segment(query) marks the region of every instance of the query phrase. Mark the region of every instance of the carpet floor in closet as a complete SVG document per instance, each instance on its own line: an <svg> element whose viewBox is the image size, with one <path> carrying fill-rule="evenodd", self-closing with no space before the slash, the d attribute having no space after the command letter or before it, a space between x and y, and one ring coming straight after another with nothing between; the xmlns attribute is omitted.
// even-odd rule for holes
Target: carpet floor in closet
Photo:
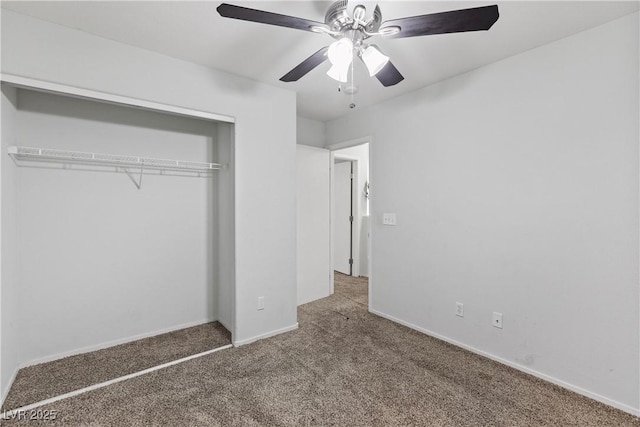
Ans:
<svg viewBox="0 0 640 427"><path fill-rule="evenodd" d="M185 357L232 343L230 333L218 322L212 322L115 346L100 350L67 357L61 359L24 368L20 370L2 406L2 411L14 409L86 387L140 371Z"/></svg>

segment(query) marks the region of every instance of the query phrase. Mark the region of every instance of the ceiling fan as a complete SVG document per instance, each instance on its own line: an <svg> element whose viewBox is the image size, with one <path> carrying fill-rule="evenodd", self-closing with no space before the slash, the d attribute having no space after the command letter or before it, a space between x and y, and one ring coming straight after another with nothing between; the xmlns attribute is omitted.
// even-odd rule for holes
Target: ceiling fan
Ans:
<svg viewBox="0 0 640 427"><path fill-rule="evenodd" d="M328 59L332 65L327 74L336 80L343 83L348 81L348 72L352 64L354 56L358 56L368 69L370 76L374 76L386 87L396 84L405 79L385 54L374 44L369 43L369 39L376 37L391 38L401 38L448 33L488 30L497 20L499 16L497 5L485 6L395 19L383 22L380 8L377 4L372 14L368 15L365 6L360 4L354 7L352 13L348 13L348 0L339 0L331 4L326 13L324 23L296 17L223 3L216 10L223 17L261 23L326 34L337 40L329 46L323 47L279 79L284 82L292 82L298 80Z"/></svg>

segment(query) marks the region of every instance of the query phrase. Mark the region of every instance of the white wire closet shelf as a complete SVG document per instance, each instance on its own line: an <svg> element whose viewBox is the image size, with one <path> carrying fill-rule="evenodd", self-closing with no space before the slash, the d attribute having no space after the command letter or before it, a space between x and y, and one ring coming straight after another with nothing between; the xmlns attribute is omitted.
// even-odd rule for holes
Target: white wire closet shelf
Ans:
<svg viewBox="0 0 640 427"><path fill-rule="evenodd" d="M210 172L226 168L223 164L180 160L163 159L148 157L108 154L51 149L47 148L38 148L18 146L12 146L7 148L9 155L20 160L37 160L69 162L87 164L94 164L104 166L138 167L146 169L166 170L202 173Z"/></svg>

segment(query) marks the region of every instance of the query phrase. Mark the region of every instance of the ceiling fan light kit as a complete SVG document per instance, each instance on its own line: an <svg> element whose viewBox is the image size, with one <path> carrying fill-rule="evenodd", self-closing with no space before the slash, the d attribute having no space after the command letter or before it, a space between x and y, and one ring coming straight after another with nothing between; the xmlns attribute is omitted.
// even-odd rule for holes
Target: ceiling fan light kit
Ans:
<svg viewBox="0 0 640 427"><path fill-rule="evenodd" d="M385 65L389 62L389 57L383 54L375 45L370 45L365 49L361 51L360 55L368 70L371 77L375 75L383 69Z"/></svg>
<svg viewBox="0 0 640 427"><path fill-rule="evenodd" d="M327 73L328 76L340 82L347 82L349 69L352 63L353 55L353 44L351 40L347 38L341 38L341 39L331 44L328 49L327 56L332 66Z"/></svg>
<svg viewBox="0 0 640 427"><path fill-rule="evenodd" d="M342 68L336 65L332 65L332 67L328 70L326 74L333 79L339 82L344 83L348 82L348 78L349 64L347 64L346 67Z"/></svg>
<svg viewBox="0 0 640 427"><path fill-rule="evenodd" d="M349 71L354 66L353 59L357 55L366 67L371 77L375 76L383 86L388 87L400 83L404 78L388 57L381 52L377 46L366 42L373 37L380 37L389 39L451 33L487 30L499 19L498 5L483 6L467 9L449 11L383 21L380 8L377 4L372 14L368 17L366 7L359 4L354 7L351 14L348 13L348 0L340 0L331 4L326 13L324 23L301 18L222 3L216 10L223 17L285 27L328 35L336 40L330 46L322 48L288 72L280 80L286 82L295 82L327 60L332 64L326 75L342 83L349 82Z"/></svg>

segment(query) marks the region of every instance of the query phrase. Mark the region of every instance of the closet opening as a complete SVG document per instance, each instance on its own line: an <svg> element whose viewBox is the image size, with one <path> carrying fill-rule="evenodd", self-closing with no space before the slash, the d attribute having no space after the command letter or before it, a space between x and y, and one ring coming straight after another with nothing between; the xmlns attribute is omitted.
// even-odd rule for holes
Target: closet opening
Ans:
<svg viewBox="0 0 640 427"><path fill-rule="evenodd" d="M1 409L8 410L93 384L231 344L234 331L235 283L234 176L234 119L209 113L68 88L68 93L2 82L1 196L2 208L2 278L0 290L2 308L1 359L3 375L14 383ZM42 372L62 376L48 381L60 385L44 391L42 380L30 385L29 376L37 379ZM13 396L16 387L32 390ZM34 372L39 365L50 370Z"/></svg>

